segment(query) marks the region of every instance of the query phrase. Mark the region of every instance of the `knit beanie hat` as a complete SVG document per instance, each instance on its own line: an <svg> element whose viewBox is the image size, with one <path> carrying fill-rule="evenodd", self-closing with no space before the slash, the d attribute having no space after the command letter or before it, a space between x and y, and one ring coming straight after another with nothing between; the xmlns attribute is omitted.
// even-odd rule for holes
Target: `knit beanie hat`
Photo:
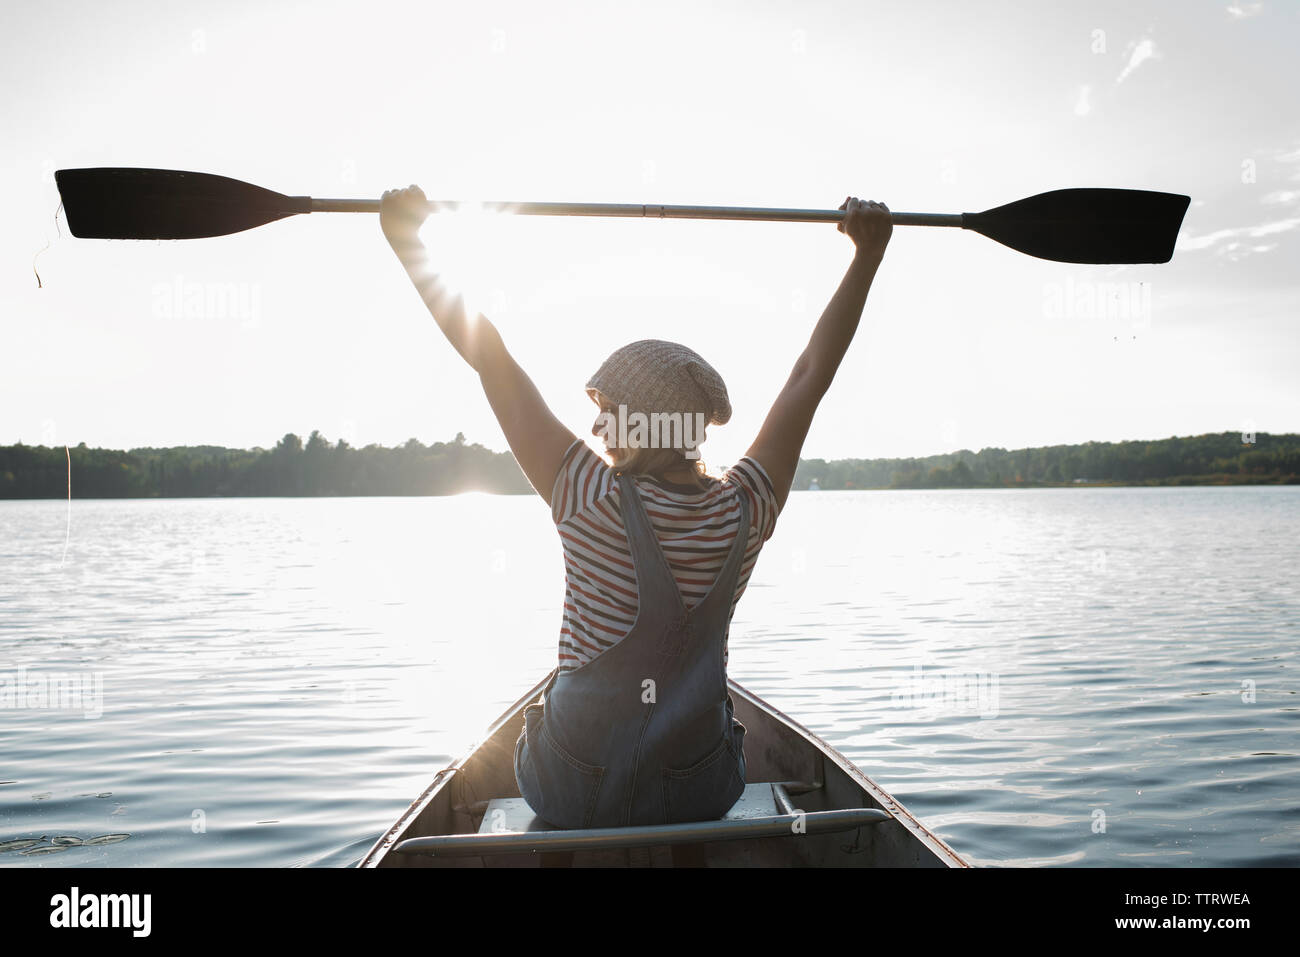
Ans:
<svg viewBox="0 0 1300 957"><path fill-rule="evenodd" d="M683 345L662 340L646 339L624 346L610 355L586 384L588 395L597 390L616 404L626 405L629 410L646 413L661 412L703 413L709 424L724 424L731 418L731 408L725 385L718 372L697 353Z"/></svg>

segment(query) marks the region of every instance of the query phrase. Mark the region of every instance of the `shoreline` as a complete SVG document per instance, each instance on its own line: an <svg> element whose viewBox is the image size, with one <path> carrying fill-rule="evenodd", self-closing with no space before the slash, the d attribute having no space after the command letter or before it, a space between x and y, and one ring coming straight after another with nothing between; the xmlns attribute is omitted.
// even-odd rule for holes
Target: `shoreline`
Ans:
<svg viewBox="0 0 1300 957"><path fill-rule="evenodd" d="M1099 480L1085 483L1025 483L997 485L970 485L937 487L918 485L880 486L819 489L792 488L791 492L833 493L839 492L892 491L1001 491L1063 489L1130 488L1288 487L1300 485L1300 476L1290 475L1277 477L1250 477L1225 476L1226 480L1212 481L1169 479L1154 479L1137 482ZM528 497L538 494L534 491L520 492L503 492L469 489L460 492L444 493L302 494L198 495L137 495L72 497L71 501L123 501L281 499L443 498L467 494L508 497ZM64 495L0 497L0 502L49 501L66 502L70 500L65 494Z"/></svg>

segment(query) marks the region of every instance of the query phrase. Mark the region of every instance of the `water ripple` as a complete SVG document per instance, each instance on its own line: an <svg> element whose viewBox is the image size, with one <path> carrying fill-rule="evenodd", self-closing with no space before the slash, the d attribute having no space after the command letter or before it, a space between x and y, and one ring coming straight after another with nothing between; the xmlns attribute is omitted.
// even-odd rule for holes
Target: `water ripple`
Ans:
<svg viewBox="0 0 1300 957"><path fill-rule="evenodd" d="M731 624L732 675L830 741L975 864L994 866L1300 866L1297 668L1300 488L1039 490L1022 492L794 493ZM0 710L0 867L352 865L442 766L553 664L563 568L549 517L533 498L473 496L450 499L75 501L67 565L60 563L67 506L58 502L0 502L0 659L8 677L66 674L86 683L76 706L35 703Z"/></svg>

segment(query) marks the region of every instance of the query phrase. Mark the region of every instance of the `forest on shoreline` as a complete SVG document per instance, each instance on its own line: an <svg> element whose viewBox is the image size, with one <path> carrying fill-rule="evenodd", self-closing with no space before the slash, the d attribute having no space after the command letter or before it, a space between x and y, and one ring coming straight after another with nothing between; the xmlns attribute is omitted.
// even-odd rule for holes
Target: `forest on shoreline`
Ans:
<svg viewBox="0 0 1300 957"><path fill-rule="evenodd" d="M509 452L496 453L457 434L452 441L424 445L414 438L394 449L377 445L355 448L341 440L333 444L316 431L306 440L288 433L271 449L232 449L209 446L117 450L16 445L0 447L0 499L66 498L70 472L73 498L108 498L443 495L472 491L506 494L531 493L532 488ZM1067 487L1111 485L1300 484L1300 435L1227 432L1150 441L1102 442L1011 450L991 448L918 458L882 459L800 460L792 488L849 489Z"/></svg>
<svg viewBox="0 0 1300 957"><path fill-rule="evenodd" d="M985 448L978 452L965 450L922 458L889 459L799 460L793 488L807 488L814 479L822 489L941 488L1001 488L1124 485L1300 484L1300 435L1226 432L1148 441L1101 442L1020 449Z"/></svg>

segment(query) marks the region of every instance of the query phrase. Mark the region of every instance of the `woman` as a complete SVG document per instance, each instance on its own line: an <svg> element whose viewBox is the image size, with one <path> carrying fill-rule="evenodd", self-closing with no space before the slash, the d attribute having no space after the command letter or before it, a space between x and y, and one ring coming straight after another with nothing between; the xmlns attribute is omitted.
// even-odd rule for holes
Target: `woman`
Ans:
<svg viewBox="0 0 1300 957"><path fill-rule="evenodd" d="M558 827L608 827L717 819L728 811L745 787L744 727L735 719L726 687L726 639L733 610L789 492L804 438L856 330L869 290L893 230L887 206L848 197L839 229L855 242L854 258L747 454L720 478L709 477L697 457L704 426L728 422L732 410L722 377L700 356L681 344L645 339L615 351L586 385L600 411L592 431L604 438L612 469L554 417L489 320L465 315L464 300L445 289L416 234L426 215L425 195L415 187L385 192L381 206L381 228L444 334L480 377L484 391L523 472L552 510L566 556L566 595L558 665L540 701L525 708L525 727L515 750L515 773L521 793L538 815ZM645 422L674 423L676 428L647 428Z"/></svg>

